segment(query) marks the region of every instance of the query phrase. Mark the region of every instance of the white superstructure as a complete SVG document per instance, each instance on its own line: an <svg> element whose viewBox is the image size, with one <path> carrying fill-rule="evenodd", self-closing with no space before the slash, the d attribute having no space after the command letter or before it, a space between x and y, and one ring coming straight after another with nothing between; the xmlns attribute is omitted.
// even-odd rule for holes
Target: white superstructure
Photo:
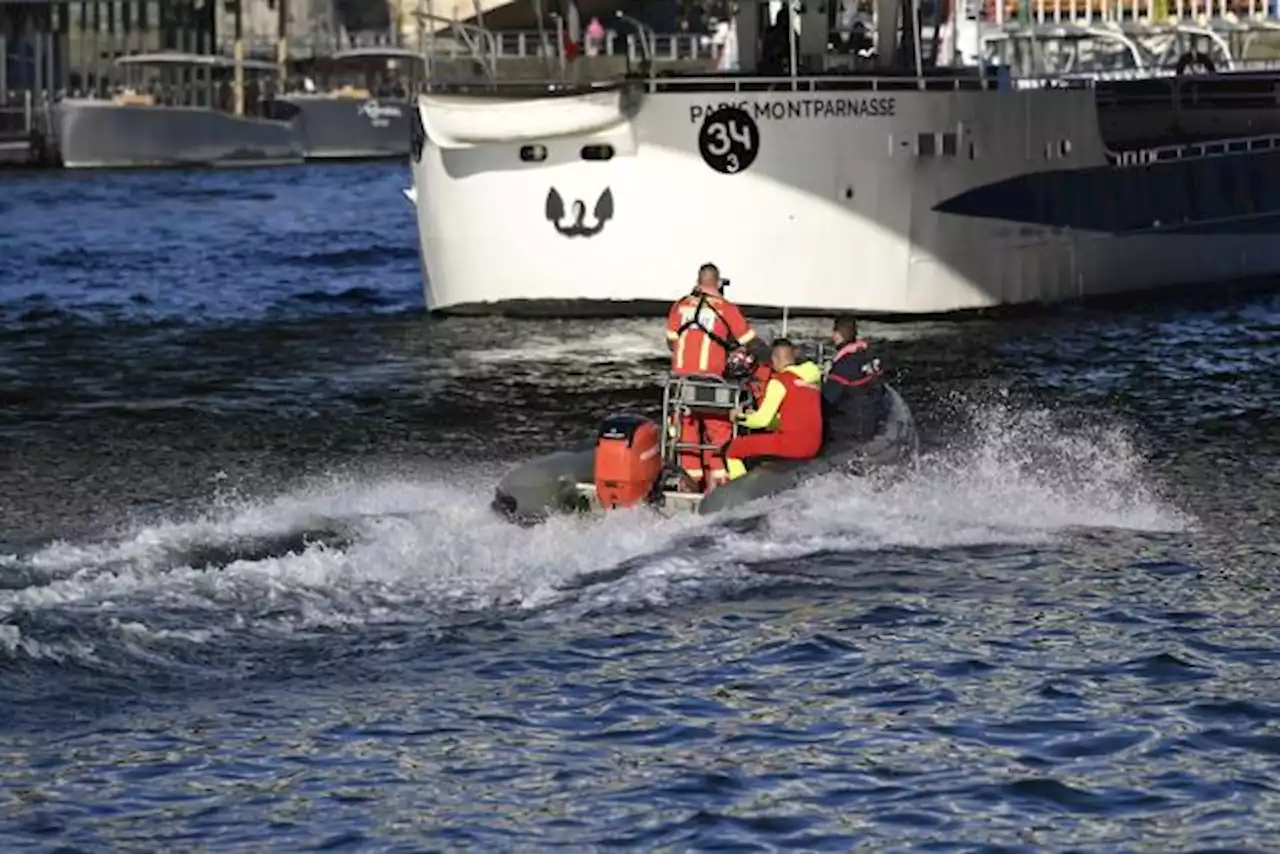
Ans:
<svg viewBox="0 0 1280 854"><path fill-rule="evenodd" d="M1271 227L1280 212L1245 186L1280 166L1275 110L1227 111L1240 130L1234 139L1216 112L1208 122L1222 139L1188 143L1198 114L1176 118L1176 142L1160 144L1168 129L1149 110L1136 124L1117 112L1103 128L1102 95L1090 81L1017 90L1006 81L962 70L943 75L648 78L593 87L500 86L422 93L413 163L428 307L433 310L608 311L667 305L689 285L699 264L712 260L732 282L731 297L747 306L917 314L1061 299L1271 273L1280 270L1280 243Z"/></svg>

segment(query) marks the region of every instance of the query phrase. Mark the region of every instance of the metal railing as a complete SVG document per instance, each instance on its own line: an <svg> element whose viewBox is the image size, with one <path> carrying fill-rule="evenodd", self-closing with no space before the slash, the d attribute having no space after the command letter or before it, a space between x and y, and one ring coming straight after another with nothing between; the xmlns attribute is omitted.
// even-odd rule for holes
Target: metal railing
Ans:
<svg viewBox="0 0 1280 854"><path fill-rule="evenodd" d="M1194 23L1206 24L1214 18L1228 25L1246 18L1250 21L1275 23L1280 16L1280 7L1272 0L983 0L984 19L1000 26L1007 22L1135 22L1142 21L1154 24Z"/></svg>
<svg viewBox="0 0 1280 854"><path fill-rule="evenodd" d="M1210 158L1269 151L1280 149L1280 136L1272 135L1250 136L1208 142L1182 143L1137 150L1105 150L1104 154L1110 165L1123 167L1146 166L1156 163L1183 160Z"/></svg>
<svg viewBox="0 0 1280 854"><path fill-rule="evenodd" d="M498 74L499 44L494 32L477 25L451 23L449 19L440 17L428 12L415 12L419 21L426 23L442 23L450 24L450 29L458 33L467 54L477 59L484 69L486 78L496 81ZM431 71L431 61L435 56L434 45L435 35L434 31L429 31L427 37L430 41L424 54L427 64L428 76Z"/></svg>
<svg viewBox="0 0 1280 854"><path fill-rule="evenodd" d="M943 70L931 75L919 77L898 77L846 75L791 77L682 76L649 80L650 91L678 91L682 89L710 90L719 93L770 92L791 92L835 97L840 93L874 92L990 90L1003 88L1036 89L1048 88L1091 89L1109 81L1177 77L1175 70L1146 68L1082 73L1067 77L1051 74L1016 77L1011 74L981 73L974 75L973 69ZM1237 62L1235 69L1266 71L1280 69L1280 59ZM1257 97L1257 92L1228 93L1221 97Z"/></svg>
<svg viewBox="0 0 1280 854"><path fill-rule="evenodd" d="M686 34L653 34L647 39L632 33L620 33L609 29L599 44L587 43L585 56L627 56L636 62L643 58L647 47L651 48L654 62L712 58L712 52L709 37ZM498 57L503 59L559 56L560 49L552 32L541 34L537 31L500 31L493 33L498 43Z"/></svg>
<svg viewBox="0 0 1280 854"><path fill-rule="evenodd" d="M493 56L498 59L553 58L561 54L554 30L541 33L537 30L491 31L472 25L453 24L434 33L421 33L422 53L443 58L456 58L471 53L464 33L483 29L493 41ZM607 30L599 43L585 42L585 56L629 57L638 63L650 48L654 62L709 59L713 56L709 36L683 33L675 34L636 33ZM291 59L312 58L351 48L406 46L401 42L382 34L356 35L342 39L324 36L288 40L288 48ZM246 54L276 57L277 41L268 37L245 40ZM231 47L223 46L228 55Z"/></svg>
<svg viewBox="0 0 1280 854"><path fill-rule="evenodd" d="M754 92L791 92L835 97L841 93L927 91L985 90L1010 87L994 76L973 75L970 71L958 71L950 73L918 77L889 77L874 75L739 77L711 76L683 76L648 80L649 91L677 91L683 89L694 89L719 94Z"/></svg>
<svg viewBox="0 0 1280 854"><path fill-rule="evenodd" d="M14 92L0 92L0 138L10 138L21 135L26 137L34 128L34 93L28 89Z"/></svg>

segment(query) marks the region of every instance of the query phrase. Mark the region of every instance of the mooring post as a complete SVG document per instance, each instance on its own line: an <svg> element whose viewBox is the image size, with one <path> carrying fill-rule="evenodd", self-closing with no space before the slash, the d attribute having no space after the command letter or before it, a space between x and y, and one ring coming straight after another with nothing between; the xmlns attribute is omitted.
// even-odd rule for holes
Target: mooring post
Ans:
<svg viewBox="0 0 1280 854"><path fill-rule="evenodd" d="M278 12L277 29L277 60L279 80L279 94L283 94L286 90L288 50L287 40L288 20L288 0L276 0Z"/></svg>
<svg viewBox="0 0 1280 854"><path fill-rule="evenodd" d="M235 0L234 25L234 113L238 116L244 116L244 73L243 60L244 56L243 35L242 6L243 0Z"/></svg>

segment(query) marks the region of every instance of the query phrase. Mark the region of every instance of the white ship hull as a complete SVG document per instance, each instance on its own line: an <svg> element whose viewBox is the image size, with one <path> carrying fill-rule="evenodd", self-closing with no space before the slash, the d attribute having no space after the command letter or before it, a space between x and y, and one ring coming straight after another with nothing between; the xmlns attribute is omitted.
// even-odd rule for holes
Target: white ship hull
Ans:
<svg viewBox="0 0 1280 854"><path fill-rule="evenodd" d="M745 306L892 314L926 314L1079 298L1280 272L1280 197L1280 155L1270 137L1257 137L1233 154L1224 147L1107 151L1093 89L985 90L977 79L933 81L942 91L911 89L917 81L835 78L829 91L790 91L791 81L730 80L674 80L615 99L610 117L598 92L524 99L521 127L555 128L555 136L498 131L510 101L475 96L466 111L426 94L419 99L413 164L428 309L441 311L624 312L666 306L690 286L700 263L715 262L732 281L731 298ZM729 140L706 117L728 104L754 128ZM612 146L611 160L584 160L585 146ZM545 147L545 161L522 162L521 148Z"/></svg>

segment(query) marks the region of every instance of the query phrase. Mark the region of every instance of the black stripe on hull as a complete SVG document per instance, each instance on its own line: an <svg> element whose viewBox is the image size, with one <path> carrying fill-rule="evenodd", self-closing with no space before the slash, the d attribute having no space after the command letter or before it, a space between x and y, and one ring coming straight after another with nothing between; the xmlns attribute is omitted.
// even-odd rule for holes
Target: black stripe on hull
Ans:
<svg viewBox="0 0 1280 854"><path fill-rule="evenodd" d="M936 212L1119 235L1171 232L1190 234L1245 234L1280 233L1280 151L1168 161L1142 166L1108 166L1029 173L969 190L934 206Z"/></svg>

